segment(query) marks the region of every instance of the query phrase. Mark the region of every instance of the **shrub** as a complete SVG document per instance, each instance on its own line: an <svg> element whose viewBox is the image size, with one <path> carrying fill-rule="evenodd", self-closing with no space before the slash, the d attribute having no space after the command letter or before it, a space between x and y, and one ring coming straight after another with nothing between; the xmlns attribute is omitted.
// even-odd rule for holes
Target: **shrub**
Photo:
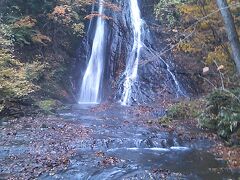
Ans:
<svg viewBox="0 0 240 180"><path fill-rule="evenodd" d="M173 120L183 120L197 118L195 117L199 116L202 105L203 107L204 101L201 99L197 99L199 100L186 101L182 101L178 103L172 104L167 110L166 115L160 118L159 123L163 125L167 124Z"/></svg>
<svg viewBox="0 0 240 180"><path fill-rule="evenodd" d="M26 63L25 66L25 75L27 80L31 82L35 82L34 83L38 82L44 77L44 73L45 69L46 68L48 64L46 63L44 64L37 61L34 62L30 64L31 63Z"/></svg>
<svg viewBox="0 0 240 180"><path fill-rule="evenodd" d="M30 82L27 79L25 75L25 69L24 64L23 64L18 60L14 59L14 58L11 53L5 50L1 50L0 53L0 94L5 98L19 98L27 95L35 91L38 87L34 85ZM0 98L1 100L1 95Z"/></svg>
<svg viewBox="0 0 240 180"><path fill-rule="evenodd" d="M57 106L57 102L55 100L51 100L47 99L49 100L43 100L38 102L37 104L40 108L40 110L41 108L44 112L49 113Z"/></svg>
<svg viewBox="0 0 240 180"><path fill-rule="evenodd" d="M203 102L200 98L200 100L188 101L183 101L176 104L174 104L169 108L167 112L167 116L172 119L185 119L194 118L198 116L200 107L201 107Z"/></svg>
<svg viewBox="0 0 240 180"><path fill-rule="evenodd" d="M198 119L200 126L206 128L216 131L220 136L228 140L235 131L239 128L240 114L240 89L236 89L236 90L229 91L225 90L216 90L210 94L207 98L207 102L204 110L201 114Z"/></svg>

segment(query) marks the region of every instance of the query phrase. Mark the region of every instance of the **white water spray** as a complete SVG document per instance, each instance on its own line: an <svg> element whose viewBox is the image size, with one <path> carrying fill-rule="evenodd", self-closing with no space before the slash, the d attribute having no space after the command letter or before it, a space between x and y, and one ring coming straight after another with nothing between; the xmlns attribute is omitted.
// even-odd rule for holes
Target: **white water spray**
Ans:
<svg viewBox="0 0 240 180"><path fill-rule="evenodd" d="M132 91L132 88L136 82L138 74L138 66L139 62L140 50L142 47L141 33L143 21L141 18L140 10L139 8L138 1L136 0L130 0L130 11L132 30L133 28L134 41L132 49L129 56L124 74L125 77L123 85L123 92L120 101L122 105L127 105L130 103L130 99Z"/></svg>
<svg viewBox="0 0 240 180"><path fill-rule="evenodd" d="M105 24L104 19L100 16L103 12L103 8L102 1L104 0L100 0L99 3L99 7L98 14L99 12L99 17L97 17L97 21L94 39L93 41L92 50L88 65L83 78L81 86L80 93L79 103L82 104L96 104L100 103L101 99L101 86L103 77L104 65L104 50L105 45L104 32Z"/></svg>

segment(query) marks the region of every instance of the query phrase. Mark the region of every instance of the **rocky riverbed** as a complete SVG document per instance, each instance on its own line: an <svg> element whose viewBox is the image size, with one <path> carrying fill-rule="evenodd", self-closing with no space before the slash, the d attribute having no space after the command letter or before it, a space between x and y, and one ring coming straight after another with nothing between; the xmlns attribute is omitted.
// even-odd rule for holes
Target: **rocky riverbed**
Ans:
<svg viewBox="0 0 240 180"><path fill-rule="evenodd" d="M238 160L240 150L237 148L227 151L217 137L209 132L205 132L197 128L196 122L191 120L183 122L179 121L175 121L169 124L159 124L159 116L164 115L164 110L151 106L125 107L119 106L115 104L102 104L101 106L87 107L85 106L73 105L66 110L60 112L55 116L25 117L1 122L0 131L0 179L31 179L35 178L44 179L180 179L237 179L240 175ZM228 158L227 153L231 152L231 162L227 162Z"/></svg>

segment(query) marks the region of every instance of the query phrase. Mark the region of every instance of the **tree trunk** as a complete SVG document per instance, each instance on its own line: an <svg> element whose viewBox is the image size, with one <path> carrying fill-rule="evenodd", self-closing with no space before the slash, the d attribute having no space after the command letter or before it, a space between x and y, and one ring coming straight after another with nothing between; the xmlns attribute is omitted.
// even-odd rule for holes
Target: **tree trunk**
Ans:
<svg viewBox="0 0 240 180"><path fill-rule="evenodd" d="M238 37L238 36L234 22L234 20L229 8L226 0L216 0L218 6L221 12L224 22L227 35L228 35L228 39L230 43L232 51L233 58L236 65L237 70L240 75L240 43Z"/></svg>

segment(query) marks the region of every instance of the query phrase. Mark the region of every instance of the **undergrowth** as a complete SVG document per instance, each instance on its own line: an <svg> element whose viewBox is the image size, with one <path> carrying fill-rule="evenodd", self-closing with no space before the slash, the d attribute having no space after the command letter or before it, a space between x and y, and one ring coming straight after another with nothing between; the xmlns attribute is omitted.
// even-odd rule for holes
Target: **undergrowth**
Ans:
<svg viewBox="0 0 240 180"><path fill-rule="evenodd" d="M196 118L200 113L200 107L203 106L204 102L204 99L198 99L190 101L188 100L182 101L171 105L167 110L166 115L160 119L162 120L163 118L171 120L183 120Z"/></svg>
<svg viewBox="0 0 240 180"><path fill-rule="evenodd" d="M238 131L239 131L240 113L240 88L232 90L216 90L214 91L206 97L207 102L203 111L198 118L199 125L202 127L210 129L215 131L221 137L228 141L231 141L232 135ZM236 136L235 138L240 138ZM239 140L238 143L239 145Z"/></svg>
<svg viewBox="0 0 240 180"><path fill-rule="evenodd" d="M53 114L57 108L58 108L62 105L59 101L52 99L48 99L46 100L42 100L36 103L37 106L46 114Z"/></svg>
<svg viewBox="0 0 240 180"><path fill-rule="evenodd" d="M217 89L210 93L207 97L190 101L182 101L178 103L172 104L168 109L165 116L162 117L159 121L160 125L165 125L170 123L174 120L190 120L194 119L198 120L199 127L204 128L211 130L216 133L222 138L230 145L239 145L240 143L240 99L240 88L235 88L231 90L223 89Z"/></svg>

